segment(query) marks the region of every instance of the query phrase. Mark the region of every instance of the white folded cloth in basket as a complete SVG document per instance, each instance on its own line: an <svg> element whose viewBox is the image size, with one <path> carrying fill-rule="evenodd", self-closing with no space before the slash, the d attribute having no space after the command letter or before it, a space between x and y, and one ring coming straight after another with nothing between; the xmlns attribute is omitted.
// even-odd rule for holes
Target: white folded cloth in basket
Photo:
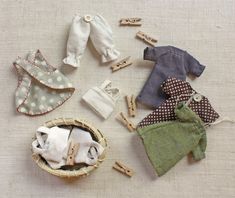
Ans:
<svg viewBox="0 0 235 198"><path fill-rule="evenodd" d="M33 153L41 155L53 169L58 169L65 165L67 160L70 140L71 141L79 144L79 149L75 157L75 163L85 163L89 165L94 165L97 161L99 156L103 153L104 149L101 145L93 140L90 133L75 126L72 131L68 130L69 129L60 128L56 126L51 128L43 127L39 127L36 133L36 140L32 142L32 147Z"/></svg>

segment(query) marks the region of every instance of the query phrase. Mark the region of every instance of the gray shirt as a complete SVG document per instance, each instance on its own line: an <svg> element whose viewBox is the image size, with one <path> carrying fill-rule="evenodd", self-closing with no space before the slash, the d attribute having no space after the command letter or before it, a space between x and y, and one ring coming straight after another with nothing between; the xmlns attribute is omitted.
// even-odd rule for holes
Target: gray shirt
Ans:
<svg viewBox="0 0 235 198"><path fill-rule="evenodd" d="M156 108L160 105L168 98L166 94L161 90L161 84L169 77L174 77L181 80L186 80L186 75L191 74L197 77L201 75L205 68L205 66L201 65L195 58L185 51L172 46L164 46L160 47L147 47L144 51L144 60L150 60L156 63L152 71L140 93L137 97L137 101L148 106L152 108Z"/></svg>

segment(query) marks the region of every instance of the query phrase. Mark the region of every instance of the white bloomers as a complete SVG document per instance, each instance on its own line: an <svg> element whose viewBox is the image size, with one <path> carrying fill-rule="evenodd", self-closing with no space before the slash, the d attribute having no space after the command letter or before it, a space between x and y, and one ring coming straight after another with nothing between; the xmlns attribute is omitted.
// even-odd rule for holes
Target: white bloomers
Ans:
<svg viewBox="0 0 235 198"><path fill-rule="evenodd" d="M118 88L116 88L112 87L111 82L112 81L106 80L105 80L100 87L93 87L86 92L83 96L82 99L99 115L105 119L106 119L110 116L114 109L117 101L120 95L120 92Z"/></svg>
<svg viewBox="0 0 235 198"><path fill-rule="evenodd" d="M66 64L70 65L74 67L80 67L80 60L83 54L86 47L89 36L93 44L97 51L101 56L102 63L108 62L117 59L120 53L114 48L113 35L111 28L107 22L102 16L98 15L93 16L89 15L86 15L83 17L76 15L73 20L70 30L69 36L67 44L67 57L62 61Z"/></svg>
<svg viewBox="0 0 235 198"><path fill-rule="evenodd" d="M32 147L33 153L41 155L53 169L58 169L65 165L67 160L69 147L71 141L79 144L79 148L78 152L75 157L75 163L85 163L89 165L94 165L97 161L99 156L103 153L104 149L101 145L93 140L89 132L88 132L76 127L73 128L71 132L67 129L56 127L48 128L43 126L39 127L36 133L36 140L32 142Z"/></svg>

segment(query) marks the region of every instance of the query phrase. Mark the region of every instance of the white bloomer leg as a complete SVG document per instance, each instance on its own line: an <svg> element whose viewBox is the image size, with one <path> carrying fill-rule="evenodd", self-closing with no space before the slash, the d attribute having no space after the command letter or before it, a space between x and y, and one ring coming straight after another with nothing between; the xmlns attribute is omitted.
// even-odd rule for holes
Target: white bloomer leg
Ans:
<svg viewBox="0 0 235 198"><path fill-rule="evenodd" d="M116 59L117 59L120 53L114 48L113 34L111 28L107 22L102 16L98 15L97 15L95 16L94 16L90 23L91 25L91 27L90 38L93 44L97 51L101 56L101 60L103 63L115 60Z"/></svg>
<svg viewBox="0 0 235 198"><path fill-rule="evenodd" d="M70 65L74 67L79 67L80 65L80 59L82 56L85 50L90 32L90 24L84 21L82 17L78 16L75 16L72 23L70 30L69 37L67 43L67 57L62 61L66 64Z"/></svg>

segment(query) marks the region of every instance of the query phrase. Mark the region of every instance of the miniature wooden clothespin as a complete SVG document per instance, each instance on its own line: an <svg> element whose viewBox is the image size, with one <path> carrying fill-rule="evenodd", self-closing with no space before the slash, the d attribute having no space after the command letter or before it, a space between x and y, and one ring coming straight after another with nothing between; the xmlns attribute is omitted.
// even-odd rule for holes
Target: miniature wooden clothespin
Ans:
<svg viewBox="0 0 235 198"><path fill-rule="evenodd" d="M73 141L70 141L69 148L68 152L67 157L66 165L74 165L76 155L77 155L79 148L79 143L74 144Z"/></svg>
<svg viewBox="0 0 235 198"><path fill-rule="evenodd" d="M140 32L137 32L136 36L141 39L145 41L147 43L153 46L155 46L156 42L157 44L157 39L155 39L149 36L143 32L139 31Z"/></svg>
<svg viewBox="0 0 235 198"><path fill-rule="evenodd" d="M111 66L112 72L114 72L128 66L132 64L132 62L128 59L130 59L130 55L129 57L126 57L126 58Z"/></svg>
<svg viewBox="0 0 235 198"><path fill-rule="evenodd" d="M135 26L140 26L143 25L139 22L143 19L139 18L122 18L120 21L120 25Z"/></svg>
<svg viewBox="0 0 235 198"><path fill-rule="evenodd" d="M113 164L113 168L122 173L130 177L132 177L134 175L134 171L121 163L116 161L114 165Z"/></svg>
<svg viewBox="0 0 235 198"><path fill-rule="evenodd" d="M123 124L124 125L127 127L130 132L133 132L136 128L132 122L125 117L127 116L123 116L125 115L121 112L119 115L121 116L116 118L119 119Z"/></svg>
<svg viewBox="0 0 235 198"><path fill-rule="evenodd" d="M132 117L135 117L136 115L136 103L134 95L129 96L131 97L127 96L126 95L126 99L128 108L129 115Z"/></svg>

